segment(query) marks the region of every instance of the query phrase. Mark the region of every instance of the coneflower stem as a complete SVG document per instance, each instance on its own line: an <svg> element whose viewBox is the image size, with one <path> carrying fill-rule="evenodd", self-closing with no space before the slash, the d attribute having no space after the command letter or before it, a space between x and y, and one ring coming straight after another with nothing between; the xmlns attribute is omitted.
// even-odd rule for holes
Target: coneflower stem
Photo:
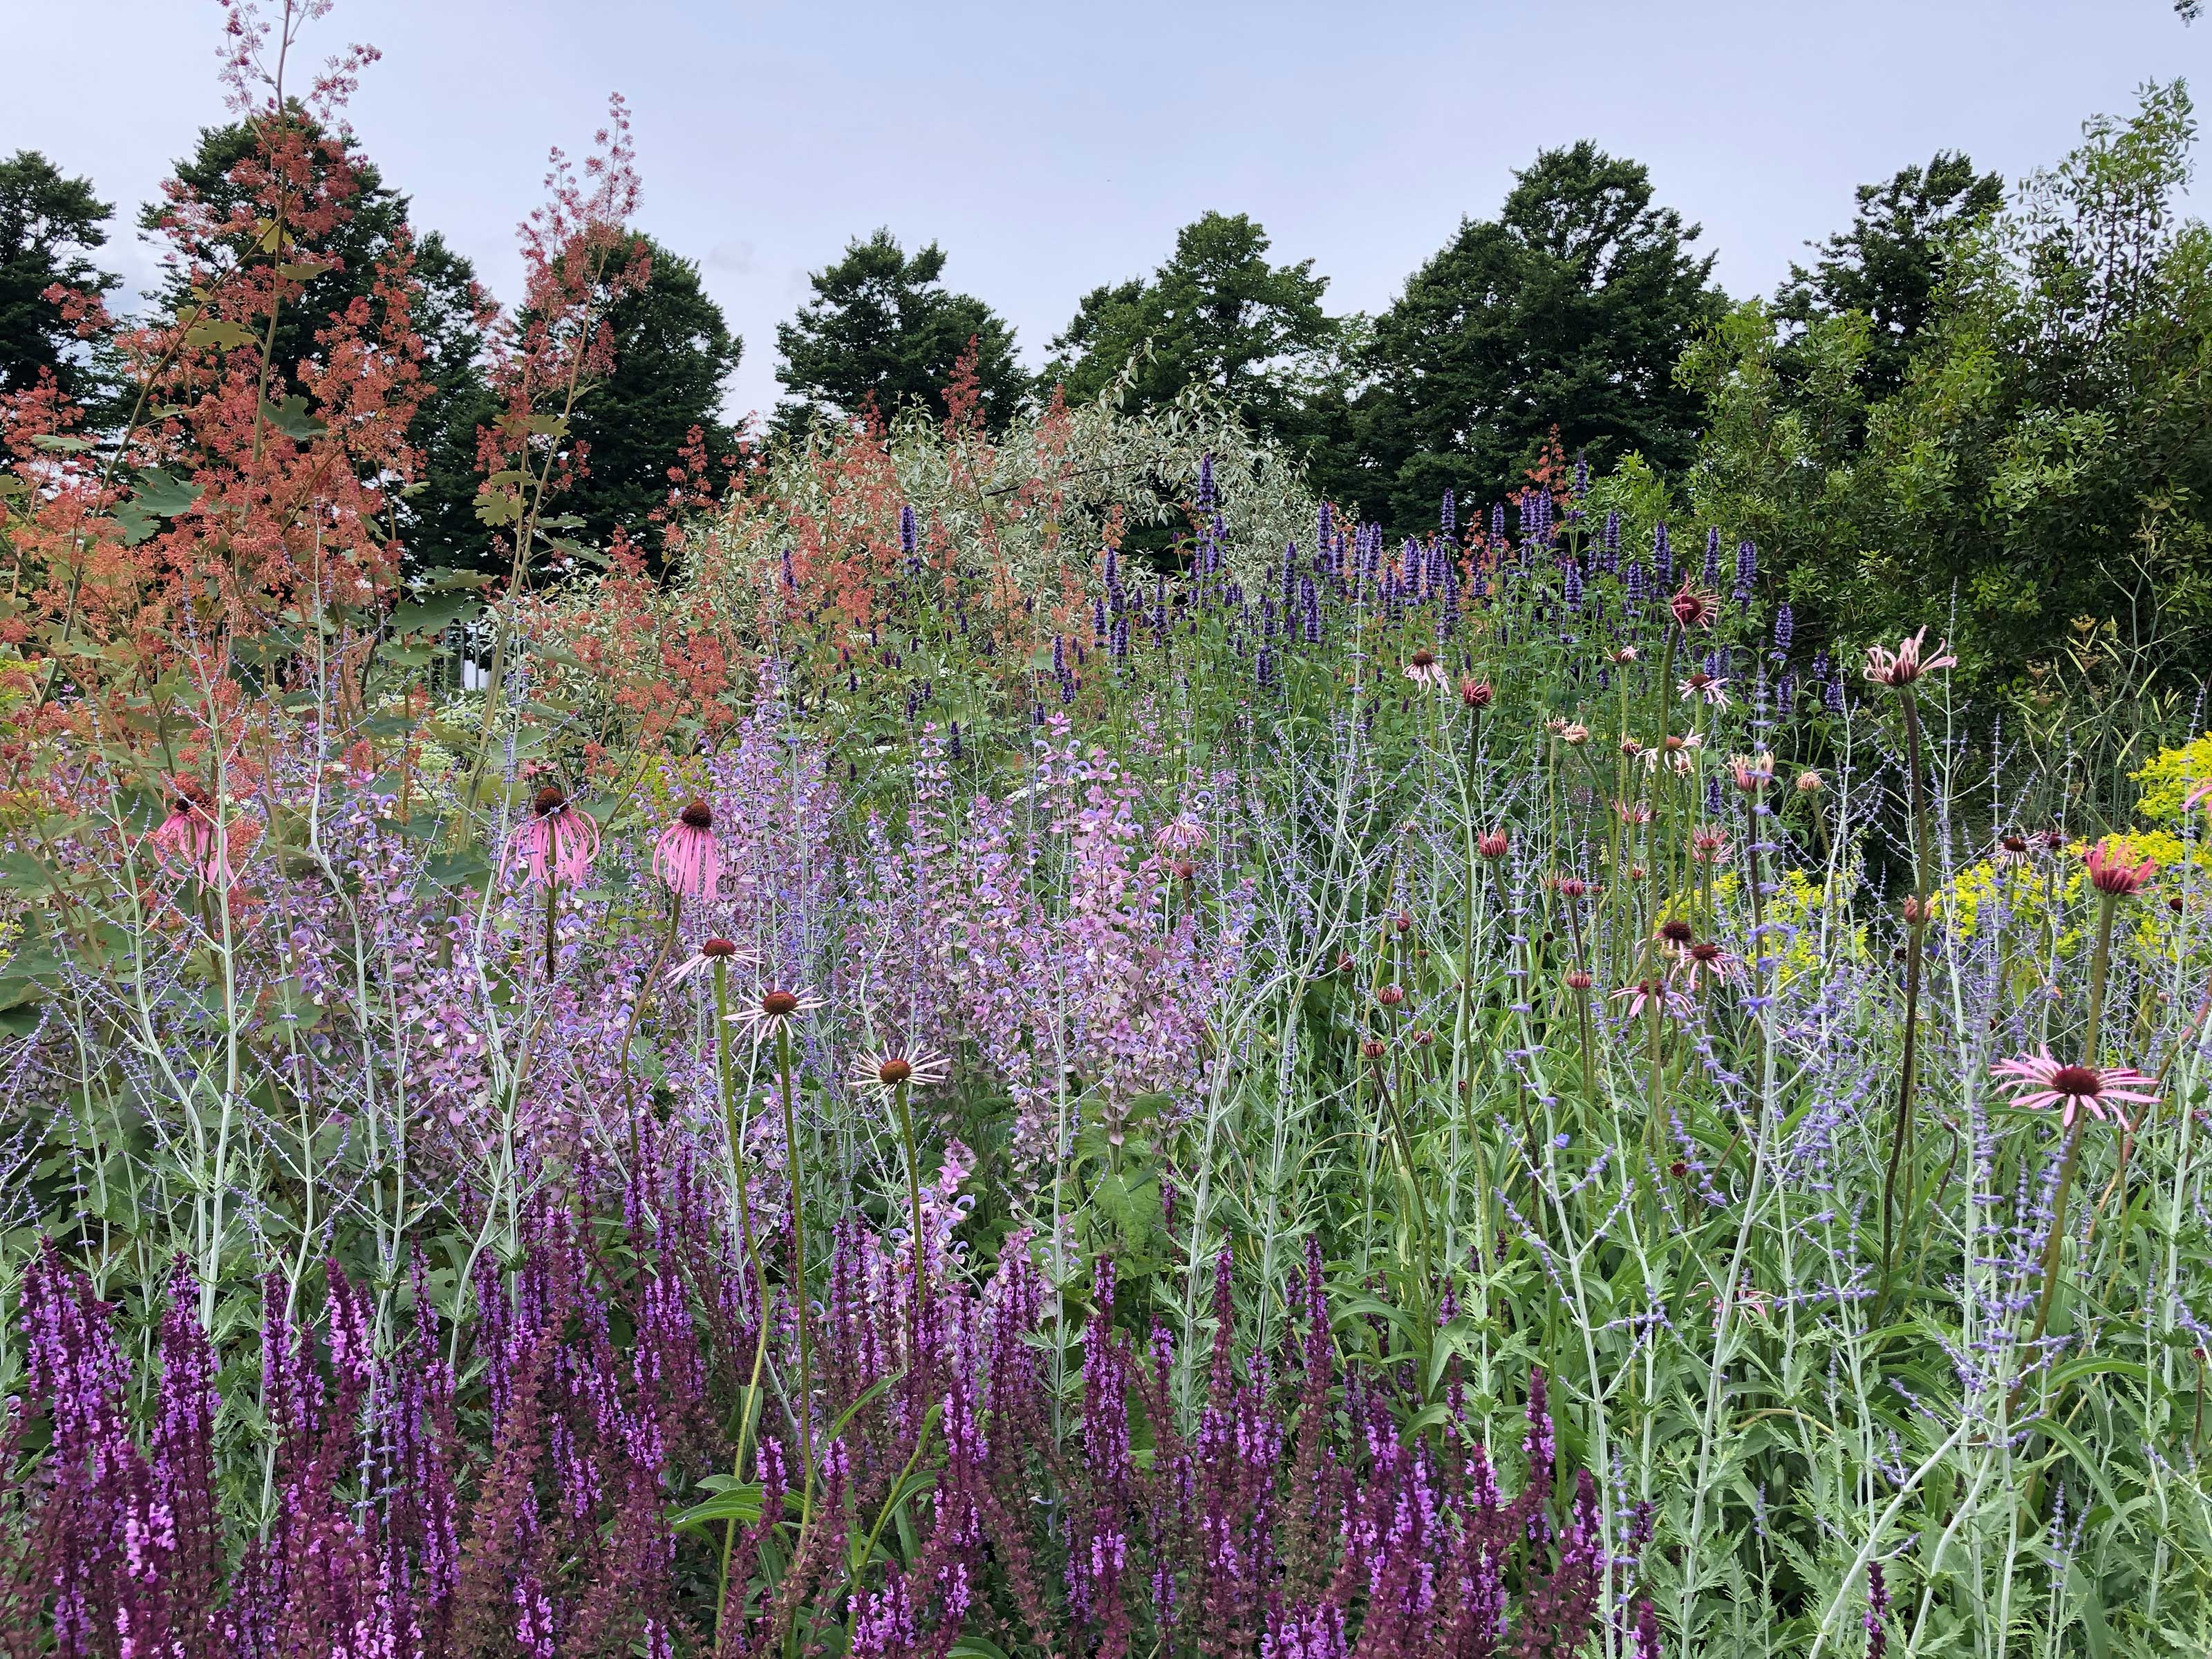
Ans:
<svg viewBox="0 0 2212 1659"><path fill-rule="evenodd" d="M797 1320L799 1367L799 1425L804 1477L800 1526L803 1536L811 1520L811 1505L816 1473L811 1418L811 1355L805 1273L805 1245L802 1184L802 1164L793 1100L791 1050L787 1020L777 1021L777 1057L792 1210L794 1305Z"/></svg>
<svg viewBox="0 0 2212 1659"><path fill-rule="evenodd" d="M755 1243L750 1220L748 1186L742 1154L742 1139L732 1087L728 1042L727 962L717 957L713 967L716 1018L715 1026L718 1083L725 1116L743 1251L755 1274L757 1301L757 1340L750 1376L742 1406L732 1468L732 1480L741 1480L750 1430L763 1365L769 1322L769 1296L764 1262ZM721 1562L721 1587L716 1603L718 1632L726 1595L736 1524L734 1516L726 1522Z"/></svg>
<svg viewBox="0 0 2212 1659"><path fill-rule="evenodd" d="M1913 902L1908 915L1905 1024L1898 1100L1883 1190L1882 1280L1874 1314L1876 1324L1886 1310L1895 1263L1894 1249L1896 1187L1901 1166L1907 1170L1907 1201L1913 1188L1908 1159L1912 1137L1914 1095L1917 1079L1917 1010L1925 933L1931 913L1927 818L1917 706L1909 685L1897 687L1905 738L1914 856Z"/></svg>
<svg viewBox="0 0 2212 1659"><path fill-rule="evenodd" d="M548 860L547 901L544 932L545 975L549 987L556 974L556 922L558 881L557 868L558 843L556 836L553 851Z"/></svg>
<svg viewBox="0 0 2212 1659"><path fill-rule="evenodd" d="M2078 1110L2064 1144L2050 1226L2040 1261L2041 1283L2035 1322L2026 1346L2032 1352L2043 1338L2055 1297L2070 1190L2078 1164L2080 1149L2090 1115L2087 1110ZM2119 895L2102 893L2090 972L2088 1023L2084 1048L2084 1065L2094 1071L2099 1064L2100 1033L2110 946ZM2027 1380L2024 1373L2013 1388L2008 1407L2016 1403Z"/></svg>

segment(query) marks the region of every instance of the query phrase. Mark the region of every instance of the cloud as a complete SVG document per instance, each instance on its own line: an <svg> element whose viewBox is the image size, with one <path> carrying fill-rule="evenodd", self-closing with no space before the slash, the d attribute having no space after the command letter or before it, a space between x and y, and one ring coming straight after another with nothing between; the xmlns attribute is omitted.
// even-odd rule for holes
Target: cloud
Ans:
<svg viewBox="0 0 2212 1659"><path fill-rule="evenodd" d="M709 251L706 263L710 269L740 275L750 274L756 269L756 245L750 240L717 242Z"/></svg>

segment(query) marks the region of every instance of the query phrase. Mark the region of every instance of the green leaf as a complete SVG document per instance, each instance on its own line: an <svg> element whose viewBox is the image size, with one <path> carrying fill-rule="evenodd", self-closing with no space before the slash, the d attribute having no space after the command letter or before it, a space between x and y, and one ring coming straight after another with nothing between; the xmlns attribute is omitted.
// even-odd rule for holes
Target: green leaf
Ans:
<svg viewBox="0 0 2212 1659"><path fill-rule="evenodd" d="M40 434L33 437L32 441L35 447L47 451L74 453L90 450L94 447L90 441L73 434Z"/></svg>
<svg viewBox="0 0 2212 1659"><path fill-rule="evenodd" d="M510 525L518 521L521 513L520 500L516 495L492 488L489 483L484 488L480 489L475 499L475 514L479 522L489 526Z"/></svg>
<svg viewBox="0 0 2212 1659"><path fill-rule="evenodd" d="M176 517L186 512L200 499L204 490L202 485L179 479L159 468L142 470L137 475L138 486L133 495L133 503L144 513L162 517Z"/></svg>
<svg viewBox="0 0 2212 1659"><path fill-rule="evenodd" d="M23 479L12 474L0 474L0 496L30 494L31 486Z"/></svg>
<svg viewBox="0 0 2212 1659"><path fill-rule="evenodd" d="M256 336L242 325L218 319L204 317L191 326L185 337L185 343L188 347L231 349L256 344Z"/></svg>
<svg viewBox="0 0 2212 1659"><path fill-rule="evenodd" d="M331 267L323 261L310 259L283 264L277 267L277 274L281 278L290 281L307 281L325 272Z"/></svg>
<svg viewBox="0 0 2212 1659"><path fill-rule="evenodd" d="M484 609L482 602L462 594L440 594L422 601L397 606L390 619L395 636L441 633L457 622L469 620Z"/></svg>
<svg viewBox="0 0 2212 1659"><path fill-rule="evenodd" d="M261 407L262 418L274 428L297 441L307 441L326 432L326 426L310 414L306 397L295 394L279 404L264 398Z"/></svg>
<svg viewBox="0 0 2212 1659"><path fill-rule="evenodd" d="M424 874L434 884L443 887L477 886L490 875L490 865L485 855L473 848L431 854L424 861Z"/></svg>

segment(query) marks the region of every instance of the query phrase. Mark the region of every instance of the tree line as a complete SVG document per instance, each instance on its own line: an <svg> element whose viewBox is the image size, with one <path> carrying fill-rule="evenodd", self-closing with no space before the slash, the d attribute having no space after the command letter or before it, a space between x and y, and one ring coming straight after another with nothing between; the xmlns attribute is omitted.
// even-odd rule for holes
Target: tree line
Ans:
<svg viewBox="0 0 2212 1659"><path fill-rule="evenodd" d="M946 252L934 241L910 251L886 228L854 238L775 336L783 395L761 437L800 438L814 422L947 408L946 388L964 356L983 419L1057 396L1156 407L1203 385L1302 460L1321 495L1401 534L1433 527L1445 491L1473 504L1512 496L1547 453L1579 457L1599 481L1589 503L1646 536L1662 522L1753 539L1802 627L1843 637L1948 606L1993 671L2017 678L2101 650L2202 670L2212 630L2212 561L2204 512L2212 475L2212 240L2177 211L2196 131L2185 88L2152 85L2132 116L2090 121L2075 153L2016 188L1948 149L1860 187L1847 224L1813 247L1771 295L1735 300L1721 290L1698 225L1659 199L1646 167L1583 142L1539 153L1490 217L1467 217L1378 314L1331 314L1314 259L1283 260L1252 216L1211 210L1182 228L1156 267L1084 293L1036 375L1021 366L1013 328L983 300L948 285ZM720 396L744 350L689 259L637 232L650 280L609 301L617 366L574 421L587 471L563 500L586 540L637 532L669 497L669 467L696 428L713 453L735 449ZM0 390L22 391L48 374L98 410L119 381L100 343L81 343L47 295L118 286L96 263L112 212L89 182L28 150L0 163ZM423 460L397 526L419 565L471 565L486 540L475 513L479 430L497 414L483 368L495 316L468 262L433 231L413 242L429 395L410 435ZM354 302L409 222L409 199L356 155L364 185L337 259L283 322L275 363L312 354L317 320ZM234 125L208 130L175 169L179 185L221 203L252 140ZM149 302L170 310L190 299L174 282Z"/></svg>

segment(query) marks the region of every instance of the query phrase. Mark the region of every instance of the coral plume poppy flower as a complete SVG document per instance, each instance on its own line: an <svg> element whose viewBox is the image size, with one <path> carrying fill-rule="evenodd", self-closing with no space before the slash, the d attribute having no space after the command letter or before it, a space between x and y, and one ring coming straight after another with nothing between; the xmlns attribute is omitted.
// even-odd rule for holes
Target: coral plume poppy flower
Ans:
<svg viewBox="0 0 2212 1659"><path fill-rule="evenodd" d="M528 816L510 838L507 857L522 859L529 879L542 884L550 878L573 885L586 875L599 848L599 830L593 818L574 805L558 787L547 786L536 792Z"/></svg>
<svg viewBox="0 0 2212 1659"><path fill-rule="evenodd" d="M2082 1112L2096 1120L2117 1121L2124 1130L2131 1127L2130 1116L2119 1102L2157 1105L2156 1079L2133 1068L2060 1064L2044 1047L2033 1054L1997 1062L1990 1067L1992 1075L2005 1079L2014 1107L2029 1109L2060 1109L2063 1126L2070 1129Z"/></svg>
<svg viewBox="0 0 2212 1659"><path fill-rule="evenodd" d="M1948 652L1948 642L1939 643L1935 655L1923 659L1925 626L1901 641L1894 653L1881 647L1867 647L1864 676L1869 681L1897 688L1907 686L1926 673L1957 665L1957 659Z"/></svg>
<svg viewBox="0 0 2212 1659"><path fill-rule="evenodd" d="M694 799L657 838L652 861L653 872L679 897L711 902L716 896L719 876L719 843L713 827L713 812L704 799Z"/></svg>
<svg viewBox="0 0 2212 1659"><path fill-rule="evenodd" d="M1447 674L1432 653L1424 648L1413 652L1403 672L1406 678L1417 684L1442 687L1447 684Z"/></svg>
<svg viewBox="0 0 2212 1659"><path fill-rule="evenodd" d="M2125 842L2107 838L2091 848L2085 856L2085 866L2091 884L2099 892L2115 896L2130 896L2148 885L2158 872L2155 861L2146 858L2138 864L2130 862L2132 850Z"/></svg>

